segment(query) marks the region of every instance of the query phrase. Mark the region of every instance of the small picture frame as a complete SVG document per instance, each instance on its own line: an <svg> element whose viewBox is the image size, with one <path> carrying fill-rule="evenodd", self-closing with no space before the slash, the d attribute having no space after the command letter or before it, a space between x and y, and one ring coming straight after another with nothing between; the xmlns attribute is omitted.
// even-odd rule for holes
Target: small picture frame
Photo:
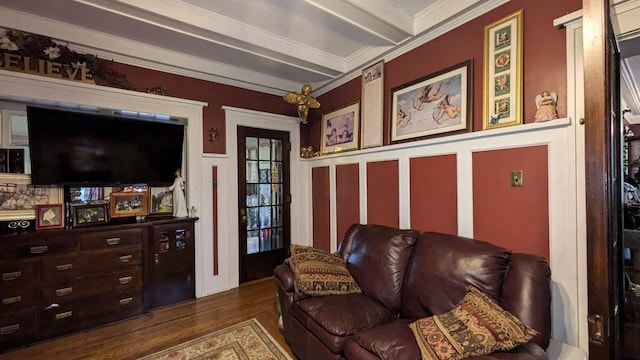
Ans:
<svg viewBox="0 0 640 360"><path fill-rule="evenodd" d="M107 205L105 202L101 204L71 204L71 210L73 223L73 227L79 227L90 226L100 224L106 224L109 222Z"/></svg>
<svg viewBox="0 0 640 360"><path fill-rule="evenodd" d="M157 187L149 186L149 215L173 215L173 193L169 187Z"/></svg>
<svg viewBox="0 0 640 360"><path fill-rule="evenodd" d="M523 53L523 11L520 10L485 27L484 32L484 70L483 77L484 81L483 90L484 95L483 104L483 129L489 129L520 124L522 123L522 99L523 79L522 75Z"/></svg>
<svg viewBox="0 0 640 360"><path fill-rule="evenodd" d="M110 195L110 217L115 218L120 217L143 216L148 215L148 207L147 192L112 192Z"/></svg>
<svg viewBox="0 0 640 360"><path fill-rule="evenodd" d="M49 229L56 229L63 228L64 224L64 219L63 204L49 204L47 205L36 205L36 230Z"/></svg>
<svg viewBox="0 0 640 360"><path fill-rule="evenodd" d="M322 132L320 144L320 150L322 155L339 152L358 149L359 139L359 129L360 123L359 119L360 109L360 101L355 102L337 109L331 112L323 114L322 119Z"/></svg>

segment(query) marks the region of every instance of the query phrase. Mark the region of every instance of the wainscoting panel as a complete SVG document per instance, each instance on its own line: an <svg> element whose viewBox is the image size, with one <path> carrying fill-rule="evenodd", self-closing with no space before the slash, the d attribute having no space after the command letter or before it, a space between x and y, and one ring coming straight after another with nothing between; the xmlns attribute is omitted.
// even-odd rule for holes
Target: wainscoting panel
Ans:
<svg viewBox="0 0 640 360"><path fill-rule="evenodd" d="M360 218L359 193L359 165L357 164L346 164L336 166L336 208L337 246L341 242L342 236L351 225L355 223L359 223Z"/></svg>
<svg viewBox="0 0 640 360"><path fill-rule="evenodd" d="M389 160L387 161L367 162L367 205L368 223L377 224L395 227L399 227L399 191L398 160Z"/></svg>
<svg viewBox="0 0 640 360"><path fill-rule="evenodd" d="M331 220L330 211L331 202L329 185L330 181L329 167L318 167L312 169L312 187L313 221L313 246L322 249L329 251L331 248L331 236L330 231L332 227L330 225Z"/></svg>

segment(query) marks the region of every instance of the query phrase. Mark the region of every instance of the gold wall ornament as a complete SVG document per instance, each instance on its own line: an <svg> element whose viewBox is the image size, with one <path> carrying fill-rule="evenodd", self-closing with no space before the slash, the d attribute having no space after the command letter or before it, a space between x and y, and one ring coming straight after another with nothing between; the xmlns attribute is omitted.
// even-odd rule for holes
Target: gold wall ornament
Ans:
<svg viewBox="0 0 640 360"><path fill-rule="evenodd" d="M208 141L211 143L216 142L220 137L220 133L218 129L216 128L213 128L209 129L209 136Z"/></svg>
<svg viewBox="0 0 640 360"><path fill-rule="evenodd" d="M167 95L167 91L165 87L159 86L155 87L152 87L145 89L146 93L149 93L157 95L161 95L165 96Z"/></svg>
<svg viewBox="0 0 640 360"><path fill-rule="evenodd" d="M296 105L296 107L299 116L303 124L307 124L307 119L309 108L319 108L321 105L315 98L311 96L312 90L311 85L305 84L302 88L300 93L294 92L290 92L283 96L283 100L288 103Z"/></svg>
<svg viewBox="0 0 640 360"><path fill-rule="evenodd" d="M319 151L314 151L313 146L308 146L306 147L302 147L300 150L300 154L301 158L309 158L321 155Z"/></svg>

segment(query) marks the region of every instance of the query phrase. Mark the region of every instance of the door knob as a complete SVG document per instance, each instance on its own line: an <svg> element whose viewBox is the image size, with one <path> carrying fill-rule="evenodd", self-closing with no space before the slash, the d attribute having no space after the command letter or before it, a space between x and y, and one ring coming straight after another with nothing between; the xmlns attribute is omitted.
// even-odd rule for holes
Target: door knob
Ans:
<svg viewBox="0 0 640 360"><path fill-rule="evenodd" d="M244 209L240 209L240 221L242 224L246 224L248 219L248 218L246 214L246 209L242 208Z"/></svg>

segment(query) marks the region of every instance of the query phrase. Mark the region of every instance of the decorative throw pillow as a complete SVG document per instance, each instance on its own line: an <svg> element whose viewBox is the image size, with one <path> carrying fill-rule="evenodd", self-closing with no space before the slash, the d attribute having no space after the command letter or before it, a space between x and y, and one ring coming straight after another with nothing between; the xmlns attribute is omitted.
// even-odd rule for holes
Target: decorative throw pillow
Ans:
<svg viewBox="0 0 640 360"><path fill-rule="evenodd" d="M527 342L538 333L535 330L522 323L519 319L501 307L490 297L474 287L469 285L467 295L450 311L443 314L417 320L409 325L414 334L424 360L437 359L448 359L457 360L472 356L486 355L499 350L507 351Z"/></svg>
<svg viewBox="0 0 640 360"><path fill-rule="evenodd" d="M296 290L304 294L316 296L360 293L361 290L347 269L344 261L341 256L316 248L292 244L290 248L291 252L291 259L290 263L295 277L295 284Z"/></svg>

